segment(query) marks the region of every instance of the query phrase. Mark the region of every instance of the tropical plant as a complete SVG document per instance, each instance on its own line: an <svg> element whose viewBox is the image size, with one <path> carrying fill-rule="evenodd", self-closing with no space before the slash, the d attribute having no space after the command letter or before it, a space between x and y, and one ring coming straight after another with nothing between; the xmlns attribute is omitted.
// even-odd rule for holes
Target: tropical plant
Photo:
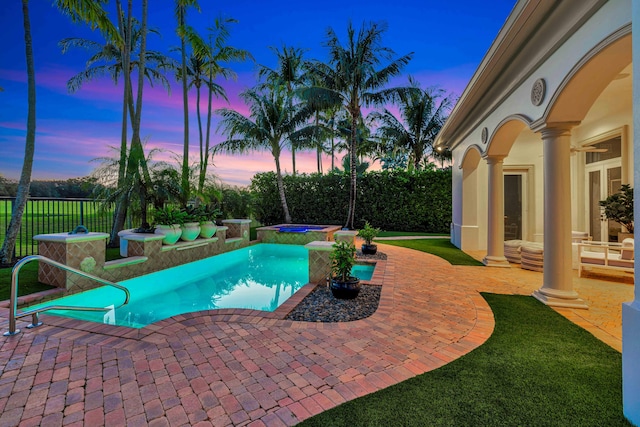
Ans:
<svg viewBox="0 0 640 427"><path fill-rule="evenodd" d="M385 146L384 152L392 157L402 153L409 153L409 161L415 170L421 170L423 160L428 159L433 152L433 143L447 117L452 104L451 98L444 95L444 91L436 88L420 89L420 84L410 76L409 81L410 87L416 90L399 99L400 118L395 117L394 113L385 108L382 112L374 112L369 115L368 119L381 124L377 129L376 134Z"/></svg>
<svg viewBox="0 0 640 427"><path fill-rule="evenodd" d="M184 211L174 207L172 205L168 205L168 206L154 210L154 221L156 225L173 225L177 224L182 225L187 222L192 218L188 213Z"/></svg>
<svg viewBox="0 0 640 427"><path fill-rule="evenodd" d="M269 48L277 55L278 63L277 69L272 69L263 65L258 65L258 76L265 79L266 83L258 87L269 90L276 86L284 86L286 89L286 98L290 109L295 101L294 90L303 84L304 78L303 59L304 51L303 49L291 47L284 45L281 50L273 47ZM297 141L290 139L290 148L292 156L292 174L296 175L296 151L298 147Z"/></svg>
<svg viewBox="0 0 640 427"><path fill-rule="evenodd" d="M311 111L302 104L292 104L288 102L285 91L279 86L275 86L269 91L257 91L253 89L241 93L241 98L248 104L250 111L250 118L246 117L236 111L229 109L220 109L215 112L223 117L218 127L227 138L218 146L220 150L232 153L244 153L256 150L269 149L274 159L276 167L277 183L285 221L289 223L291 219L286 199L280 162L280 156L283 149L289 142L292 134L307 120Z"/></svg>
<svg viewBox="0 0 640 427"><path fill-rule="evenodd" d="M376 228L372 227L368 221L366 221L363 229L359 230L357 235L365 240L366 245L371 245L374 238L381 232L380 228Z"/></svg>
<svg viewBox="0 0 640 427"><path fill-rule="evenodd" d="M206 139L204 147L202 145L202 137L200 140L200 162L198 186L198 194L202 197L204 190L210 153L213 157L214 152L211 150L210 133L212 118L212 99L216 86L214 81L217 77L221 76L226 79L237 77L235 72L229 68L224 66L224 64L232 61L244 61L252 57L248 51L228 46L227 42L230 36L229 25L238 21L229 18L225 19L217 18L214 23L214 26L208 29L208 42L205 56L206 60L208 99L207 110Z"/></svg>
<svg viewBox="0 0 640 427"><path fill-rule="evenodd" d="M331 263L331 272L334 279L340 282L348 282L351 277L352 277L351 272L356 262L355 256L356 254L356 249L352 242L340 241L333 245L333 250L330 255Z"/></svg>
<svg viewBox="0 0 640 427"><path fill-rule="evenodd" d="M186 25L186 16L188 8L192 7L199 11L199 5L197 0L175 0L175 16L177 24L176 32L180 40L181 69L180 74L182 82L183 100L184 134L183 147L181 184L183 197L182 202L184 207L189 199L190 190L189 175L189 122L188 99L188 84L187 61L187 43L196 40L196 33L190 26Z"/></svg>
<svg viewBox="0 0 640 427"><path fill-rule="evenodd" d="M634 215L633 188L628 184L623 184L620 189L620 191L611 195L604 200L599 202L600 206L604 208L604 214L607 219L615 221L621 224L626 228L627 232L633 234L634 232Z"/></svg>
<svg viewBox="0 0 640 427"><path fill-rule="evenodd" d="M340 104L348 113L351 126L351 133L349 139L349 151L351 166L351 176L349 196L349 207L346 223L347 227L354 229L356 198L356 187L357 127L362 118L361 110L362 106L378 105L396 99L409 90L405 88L382 88L406 66L412 57L412 53L394 59L395 53L389 48L382 46L382 35L386 29L386 25L373 23L360 29L357 33L350 22L347 29L347 40L344 46L332 28L328 29L326 45L329 49L330 59L328 64L315 61L309 65L310 72L314 74L314 79L320 83L305 90L304 95L313 105L323 107ZM381 66L383 61L389 62Z"/></svg>
<svg viewBox="0 0 640 427"><path fill-rule="evenodd" d="M10 221L0 252L0 264L11 264L17 236L20 229L21 223L29 192L35 147L36 117L36 92L35 71L29 11L29 0L22 0L22 7L27 73L27 101L28 105L27 126L25 145L25 154L15 202ZM102 6L99 2L87 0L56 0L55 4L62 12L71 16L72 20L90 23L116 38L118 38L117 30L111 24Z"/></svg>

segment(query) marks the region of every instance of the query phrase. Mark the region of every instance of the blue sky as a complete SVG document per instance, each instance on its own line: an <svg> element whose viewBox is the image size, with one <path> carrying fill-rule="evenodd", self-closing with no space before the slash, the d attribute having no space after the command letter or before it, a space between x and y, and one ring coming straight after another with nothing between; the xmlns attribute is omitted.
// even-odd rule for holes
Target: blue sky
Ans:
<svg viewBox="0 0 640 427"><path fill-rule="evenodd" d="M277 2L246 0L223 2L200 0L201 12L189 10L189 23L204 35L217 16L230 17L240 21L232 27L230 45L248 50L258 63L273 67L276 61L270 47L292 46L307 49L305 58L326 60L326 49L323 45L328 27L332 27L342 39L349 20L358 28L365 22L385 22L388 26L382 43L400 55L414 52L414 58L395 84L405 84L410 73L424 86L437 86L459 96L515 4L514 0L471 1L406 1L386 2L375 0L349 2L330 0L319 2L281 0ZM62 179L89 175L99 164L91 159L114 155L109 147L119 145L122 89L107 78L91 82L72 95L66 89L67 80L84 69L88 53L79 49L62 55L58 42L66 37L80 37L103 42L101 35L80 24L75 24L51 6L52 1L39 0L29 2L37 82L37 134L33 178L38 179ZM26 72L21 4L17 1L2 1L0 21L4 43L0 55L0 124L0 175L18 179L23 157L27 108ZM147 147L166 150L157 158L170 159L170 152L182 153L183 121L180 85L171 77L171 96L158 87L151 89L146 86L142 123L142 136L147 142ZM274 169L272 157L267 152L241 156L216 156L212 171L228 184L247 185L254 173ZM178 57L169 50L179 44L175 31L172 0L149 0L149 25L158 29L162 36L149 35L149 48ZM215 107L230 107L246 111L236 94L256 84L255 62L231 65L239 77L237 81L217 81L226 88L231 105L219 100ZM190 123L191 157L196 160L198 139L195 114L195 92L190 101ZM302 172L316 171L315 154L310 152L298 155L297 169ZM290 154L283 153L283 167L291 172ZM223 137L213 135L212 140L220 141Z"/></svg>

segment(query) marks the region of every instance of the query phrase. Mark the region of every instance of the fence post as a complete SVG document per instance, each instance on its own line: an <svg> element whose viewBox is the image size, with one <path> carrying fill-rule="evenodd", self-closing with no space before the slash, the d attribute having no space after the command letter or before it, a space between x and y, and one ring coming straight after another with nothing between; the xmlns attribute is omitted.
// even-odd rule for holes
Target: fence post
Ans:
<svg viewBox="0 0 640 427"><path fill-rule="evenodd" d="M84 200L80 200L80 225L84 225L84 208L83 210L84 204Z"/></svg>

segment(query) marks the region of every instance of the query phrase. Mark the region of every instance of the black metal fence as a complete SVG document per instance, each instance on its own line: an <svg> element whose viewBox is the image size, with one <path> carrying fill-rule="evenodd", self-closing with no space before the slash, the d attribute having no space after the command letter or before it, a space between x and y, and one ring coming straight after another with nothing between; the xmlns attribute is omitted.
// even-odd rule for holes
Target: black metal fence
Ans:
<svg viewBox="0 0 640 427"><path fill-rule="evenodd" d="M84 225L89 231L109 233L112 226L114 207L92 199L31 198L27 202L22 220L21 228L16 240L15 257L21 257L38 253L37 242L32 239L34 235L43 234L69 232L79 225ZM5 197L0 197L0 244L3 242L11 219L15 198Z"/></svg>

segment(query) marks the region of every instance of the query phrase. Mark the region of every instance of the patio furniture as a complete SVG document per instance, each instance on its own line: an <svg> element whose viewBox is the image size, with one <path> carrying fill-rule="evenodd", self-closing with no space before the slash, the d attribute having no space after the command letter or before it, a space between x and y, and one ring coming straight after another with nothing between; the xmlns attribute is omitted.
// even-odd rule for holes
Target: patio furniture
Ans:
<svg viewBox="0 0 640 427"><path fill-rule="evenodd" d="M534 271L541 272L543 271L544 248L542 243L529 242L525 242L521 247L521 268Z"/></svg>
<svg viewBox="0 0 640 427"><path fill-rule="evenodd" d="M601 242L595 241L585 242L578 244L578 253L579 261L578 276L581 277L583 270L593 268L620 271L634 274L634 239L628 238L621 243Z"/></svg>
<svg viewBox="0 0 640 427"><path fill-rule="evenodd" d="M508 240L504 242L504 255L509 262L514 263L521 264L521 248L522 244L528 242L521 240Z"/></svg>

